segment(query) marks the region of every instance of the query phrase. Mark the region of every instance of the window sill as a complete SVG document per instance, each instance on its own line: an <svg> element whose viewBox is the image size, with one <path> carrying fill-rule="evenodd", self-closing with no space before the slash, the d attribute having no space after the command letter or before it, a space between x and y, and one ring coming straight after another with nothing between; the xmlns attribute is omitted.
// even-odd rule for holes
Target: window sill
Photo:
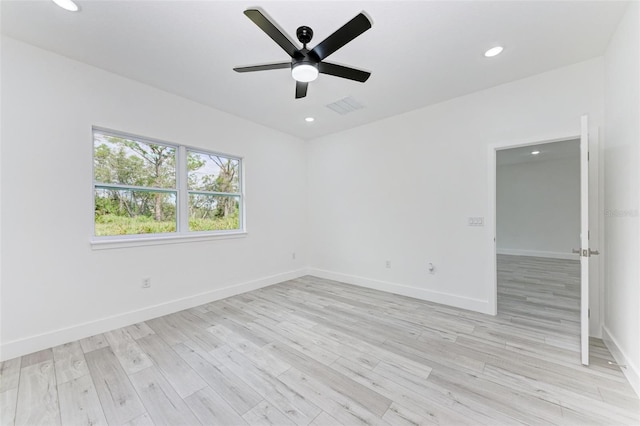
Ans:
<svg viewBox="0 0 640 426"><path fill-rule="evenodd" d="M245 238L248 235L246 231L234 231L232 232L219 233L213 234L205 233L186 235L161 235L145 236L119 237L109 237L92 239L90 242L92 250L102 250L146 246L174 244L229 239Z"/></svg>

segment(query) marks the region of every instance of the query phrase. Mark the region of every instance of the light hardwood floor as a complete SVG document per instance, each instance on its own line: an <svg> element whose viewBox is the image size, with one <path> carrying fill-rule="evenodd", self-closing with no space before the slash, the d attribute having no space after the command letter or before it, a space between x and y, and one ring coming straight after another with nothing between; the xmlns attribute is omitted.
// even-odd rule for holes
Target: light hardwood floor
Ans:
<svg viewBox="0 0 640 426"><path fill-rule="evenodd" d="M527 324L545 333L545 343L575 351L580 351L580 264L578 260L567 260L533 257L498 255L498 313L503 317L509 317L512 323Z"/></svg>
<svg viewBox="0 0 640 426"><path fill-rule="evenodd" d="M493 317L312 277L301 278L3 362L0 367L0 424L129 425L245 425L468 424L495 425L508 424L640 424L640 408L638 399L618 368L606 362L613 359L600 340L592 340L590 368L580 366L577 329L576 264L530 258L499 257L499 316Z"/></svg>

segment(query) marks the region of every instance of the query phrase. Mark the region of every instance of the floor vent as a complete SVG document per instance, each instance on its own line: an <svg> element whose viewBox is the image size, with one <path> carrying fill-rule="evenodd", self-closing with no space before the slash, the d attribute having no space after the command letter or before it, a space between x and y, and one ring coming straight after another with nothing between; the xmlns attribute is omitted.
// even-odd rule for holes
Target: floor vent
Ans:
<svg viewBox="0 0 640 426"><path fill-rule="evenodd" d="M341 115L345 115L354 111L364 108L362 104L353 98L351 97L346 97L333 103L326 105L326 107Z"/></svg>

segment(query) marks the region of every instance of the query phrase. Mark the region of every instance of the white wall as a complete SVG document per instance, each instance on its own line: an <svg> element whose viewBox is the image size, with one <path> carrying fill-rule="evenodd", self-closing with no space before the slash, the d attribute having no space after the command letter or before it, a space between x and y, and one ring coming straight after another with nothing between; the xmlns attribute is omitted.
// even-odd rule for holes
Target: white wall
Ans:
<svg viewBox="0 0 640 426"><path fill-rule="evenodd" d="M499 165L497 168L496 237L498 253L574 259L580 259L571 253L571 249L580 247L580 168L579 145L575 143L575 157L551 160L535 161ZM504 151L497 151L499 156Z"/></svg>
<svg viewBox="0 0 640 426"><path fill-rule="evenodd" d="M593 127L603 124L603 61L595 59L507 84L312 141L309 148L309 194L308 199L311 271L315 274L489 313L495 312L495 285L492 250L494 233L490 211L491 164L492 146L510 144L538 142L579 135L581 114L588 113ZM599 330L597 289L593 289L592 308L593 334ZM486 227L469 227L467 218L485 216ZM432 275L427 272L427 262L433 262L437 272ZM385 268L385 260L391 260L391 269Z"/></svg>
<svg viewBox="0 0 640 426"><path fill-rule="evenodd" d="M1 132L2 270L1 274L2 359L6 359L234 293L277 282L303 273L306 239L306 146L300 140L204 106L8 38L2 38L2 127ZM245 238L107 250L92 250L89 242L93 231L92 192L92 125L242 156L245 160L248 234ZM139 287L143 276L152 278L152 289L143 290ZM291 252L297 251L297 260L293 262Z"/></svg>
<svg viewBox="0 0 640 426"><path fill-rule="evenodd" d="M640 4L636 2L631 5L613 37L605 55L605 96L606 125L604 149L604 164L605 252L605 301L604 337L619 363L628 365L625 373L640 396L640 206L640 16Z"/></svg>

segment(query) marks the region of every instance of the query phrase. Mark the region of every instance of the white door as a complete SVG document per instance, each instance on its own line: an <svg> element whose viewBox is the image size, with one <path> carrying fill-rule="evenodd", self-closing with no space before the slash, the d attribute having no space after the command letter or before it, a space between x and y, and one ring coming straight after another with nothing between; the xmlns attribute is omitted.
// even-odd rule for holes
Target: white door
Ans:
<svg viewBox="0 0 640 426"><path fill-rule="evenodd" d="M589 149L588 126L588 118L586 115L581 117L580 161L581 211L581 233L580 237L581 247L577 250L580 256L581 282L581 310L581 361L583 365L589 365L589 274L589 260L592 253L589 243L589 201L588 197L589 193Z"/></svg>

